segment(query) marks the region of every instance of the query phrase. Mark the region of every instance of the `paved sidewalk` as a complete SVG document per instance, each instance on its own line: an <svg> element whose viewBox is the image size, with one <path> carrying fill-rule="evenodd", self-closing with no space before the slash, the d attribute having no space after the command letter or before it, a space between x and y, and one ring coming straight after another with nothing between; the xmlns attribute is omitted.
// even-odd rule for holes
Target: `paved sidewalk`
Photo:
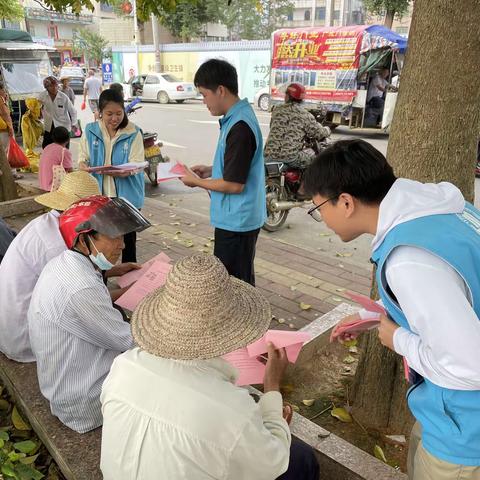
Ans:
<svg viewBox="0 0 480 480"><path fill-rule="evenodd" d="M301 328L316 318L329 311L342 302L346 301L346 291L350 290L358 293L369 294L371 278L371 270L353 264L342 258L332 258L321 253L311 251L276 240L274 234L262 233L258 241L255 265L256 277L256 285L269 300L276 320L275 328ZM147 199L143 212L154 226L139 234L138 247L139 261L145 261L162 250L174 260L198 251L213 253L213 231L206 216L181 208L181 200L169 201Z"/></svg>

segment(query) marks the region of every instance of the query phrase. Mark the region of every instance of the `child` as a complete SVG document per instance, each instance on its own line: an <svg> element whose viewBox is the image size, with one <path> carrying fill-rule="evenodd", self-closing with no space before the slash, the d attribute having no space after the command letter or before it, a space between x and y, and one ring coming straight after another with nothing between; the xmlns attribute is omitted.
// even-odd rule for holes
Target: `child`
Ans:
<svg viewBox="0 0 480 480"><path fill-rule="evenodd" d="M70 139L68 130L64 127L55 127L52 132L52 138L54 143L50 144L43 150L40 158L39 173L39 182L40 188L47 191L51 191L53 176L53 167L57 165L63 165L64 169L68 173L73 171L73 165L71 152L66 147Z"/></svg>
<svg viewBox="0 0 480 480"><path fill-rule="evenodd" d="M388 315L380 316L379 337L383 345L405 357L410 367L413 386L408 393L408 404L417 421L411 436L409 458L410 480L480 480L480 366L478 350L480 343L480 282L478 274L480 266L480 212L465 201L460 191L451 183L427 184L396 177L383 155L362 139L338 142L318 155L305 175L305 189L313 198L314 206L308 213L317 221L323 220L343 241L348 242L365 233L373 235L372 260L377 266L377 282L380 295ZM353 319L347 316L339 325ZM332 335L336 336L337 326Z"/></svg>

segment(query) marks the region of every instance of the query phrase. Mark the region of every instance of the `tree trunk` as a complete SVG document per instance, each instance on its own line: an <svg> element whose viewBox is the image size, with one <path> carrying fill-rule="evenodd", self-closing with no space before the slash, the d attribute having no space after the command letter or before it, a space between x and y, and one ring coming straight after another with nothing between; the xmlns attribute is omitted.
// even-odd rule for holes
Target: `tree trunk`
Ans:
<svg viewBox="0 0 480 480"><path fill-rule="evenodd" d="M13 178L10 165L9 165L5 151L2 145L0 145L0 171L3 173L0 176L0 201L3 201L15 199L18 197L17 192L16 185Z"/></svg>
<svg viewBox="0 0 480 480"><path fill-rule="evenodd" d="M477 34L480 21L480 8L473 8L470 0L415 0L407 54L401 77L401 84L390 135L387 156L397 176L410 178L425 182L451 181L461 189L467 200L472 201L474 194L474 169L480 129L480 39ZM352 391L354 402L354 412L360 420L373 427L390 429L407 434L412 420L406 407L405 396L406 383L403 378L400 358L383 347L373 333L363 339L364 354L360 360Z"/></svg>
<svg viewBox="0 0 480 480"><path fill-rule="evenodd" d="M393 22L395 15L395 10L391 9L393 10L387 10L385 16L384 22L384 26L389 29L391 29L393 24Z"/></svg>

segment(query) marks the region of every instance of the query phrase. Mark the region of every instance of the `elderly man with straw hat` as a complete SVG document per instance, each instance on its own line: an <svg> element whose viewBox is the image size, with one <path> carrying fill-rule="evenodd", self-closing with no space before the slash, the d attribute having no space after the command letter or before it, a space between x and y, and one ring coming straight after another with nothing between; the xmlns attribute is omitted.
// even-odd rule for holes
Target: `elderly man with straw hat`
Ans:
<svg viewBox="0 0 480 480"><path fill-rule="evenodd" d="M101 386L115 357L133 346L129 323L123 321L122 313L113 307L110 293L105 284L104 272L111 269L118 260L124 246L123 235L132 231L142 231L151 225L137 209L123 199L95 195L75 202L59 217L59 229L68 249L52 260L45 266L35 286L27 316L31 346L37 362L37 373L40 389L49 402L52 414L68 427L80 433L84 433L102 425L100 398Z"/></svg>
<svg viewBox="0 0 480 480"><path fill-rule="evenodd" d="M138 347L117 357L103 386L101 398L104 419L102 437L101 469L105 480L197 480L230 479L235 480L318 479L318 465L310 448L302 443L291 444L289 426L283 416L280 383L287 364L286 351L269 345L264 382L264 393L257 405L246 389L234 385L239 372L222 357L259 339L267 330L272 317L269 303L254 287L229 275L222 263L215 256L195 255L177 262L168 276L165 287L154 291L140 303L132 318L132 335Z"/></svg>

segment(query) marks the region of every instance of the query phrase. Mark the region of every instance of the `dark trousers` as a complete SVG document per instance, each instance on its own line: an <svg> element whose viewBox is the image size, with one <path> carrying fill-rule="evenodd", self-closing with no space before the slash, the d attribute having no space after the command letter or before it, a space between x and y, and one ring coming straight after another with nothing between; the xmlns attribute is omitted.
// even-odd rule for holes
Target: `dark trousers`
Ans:
<svg viewBox="0 0 480 480"><path fill-rule="evenodd" d="M260 229L244 232L234 232L216 228L214 236L214 254L225 266L229 274L254 286L255 284L254 263L256 244Z"/></svg>
<svg viewBox="0 0 480 480"><path fill-rule="evenodd" d="M276 480L319 480L319 465L312 447L297 439L292 438L292 441L290 449L290 457L288 470Z"/></svg>
<svg viewBox="0 0 480 480"><path fill-rule="evenodd" d="M131 232L124 235L124 242L125 246L122 252L122 263L129 262L137 262L136 251L136 236L137 238L136 232Z"/></svg>
<svg viewBox="0 0 480 480"><path fill-rule="evenodd" d="M54 143L52 135L52 132L54 128L53 122L50 131L44 131L42 146L42 149L45 149L46 147L47 146L53 143ZM69 149L70 143L70 139L66 145L66 148Z"/></svg>

